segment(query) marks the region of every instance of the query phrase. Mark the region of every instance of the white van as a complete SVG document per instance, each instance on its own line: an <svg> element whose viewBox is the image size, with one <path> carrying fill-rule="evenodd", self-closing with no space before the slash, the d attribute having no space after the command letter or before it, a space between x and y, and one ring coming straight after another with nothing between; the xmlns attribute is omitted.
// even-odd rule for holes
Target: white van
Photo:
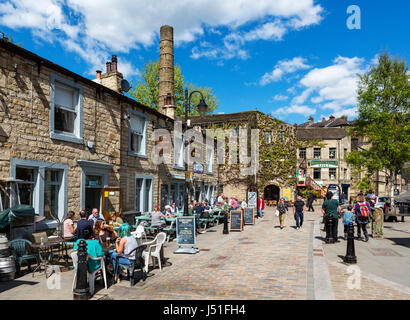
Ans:
<svg viewBox="0 0 410 320"><path fill-rule="evenodd" d="M330 184L327 189L327 192L329 192L329 191L333 193L333 195L332 199L335 199L339 201L340 197L340 189L338 185L334 184Z"/></svg>

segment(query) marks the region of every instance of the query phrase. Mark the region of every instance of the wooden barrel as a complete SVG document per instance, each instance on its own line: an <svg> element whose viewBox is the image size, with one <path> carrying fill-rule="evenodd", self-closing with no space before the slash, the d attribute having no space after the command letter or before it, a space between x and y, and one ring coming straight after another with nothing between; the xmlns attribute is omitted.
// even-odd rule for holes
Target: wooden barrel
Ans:
<svg viewBox="0 0 410 320"><path fill-rule="evenodd" d="M5 258L0 258L0 281L9 281L14 279L16 270L15 267L15 263L14 259L12 256Z"/></svg>

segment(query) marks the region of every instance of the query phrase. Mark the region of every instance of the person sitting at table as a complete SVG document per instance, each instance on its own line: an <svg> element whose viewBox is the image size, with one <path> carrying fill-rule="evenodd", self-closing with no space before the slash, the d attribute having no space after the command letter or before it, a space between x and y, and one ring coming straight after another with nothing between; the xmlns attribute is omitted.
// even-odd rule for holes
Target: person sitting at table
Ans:
<svg viewBox="0 0 410 320"><path fill-rule="evenodd" d="M89 220L87 220L87 213L85 210L81 210L80 213L80 219L77 224L77 228L76 228L74 236L74 240L78 239L82 239L84 238L83 234L83 230L84 230L87 228L93 229L93 222ZM94 238L94 233L93 236Z"/></svg>
<svg viewBox="0 0 410 320"><path fill-rule="evenodd" d="M104 216L100 213L99 212L97 208L93 208L92 210L92 214L88 217L88 220L93 222L93 226L94 225L97 219L103 219L105 222L105 220Z"/></svg>
<svg viewBox="0 0 410 320"><path fill-rule="evenodd" d="M119 233L120 237L116 239L115 245L116 249L114 250L110 250L110 259L112 264L114 268L114 278L115 282L118 282L120 273L120 269L117 263L117 259L119 264L131 264L135 258L134 254L130 255L131 251L138 247L138 243L135 237L131 235L131 229L128 223L124 223L121 227ZM117 255L124 255L120 257Z"/></svg>
<svg viewBox="0 0 410 320"><path fill-rule="evenodd" d="M118 237L117 233L112 229L109 226L105 225L105 221L101 219L97 219L97 220L94 227L94 233L96 238L99 242L103 249L107 250L106 242L107 238L114 239Z"/></svg>
<svg viewBox="0 0 410 320"><path fill-rule="evenodd" d="M166 216L160 211L159 210L159 206L155 206L154 208L154 212L151 215L151 227L157 227L158 229L162 229L162 223L161 218L165 218Z"/></svg>
<svg viewBox="0 0 410 320"><path fill-rule="evenodd" d="M94 239L94 235L92 227L88 226L82 230L82 238L78 239L75 244L73 248L74 250L78 250L79 242L84 239L87 245L87 253L94 258L104 257L104 253L102 248L98 241ZM88 273L92 273L96 270L101 267L101 261L97 260L88 259L87 266L88 264ZM90 291L90 295L92 295L95 293ZM90 289L94 288L90 285Z"/></svg>
<svg viewBox="0 0 410 320"><path fill-rule="evenodd" d="M120 226L124 223L122 218L121 217L121 213L117 212L119 213L113 212L111 216L111 218L113 226Z"/></svg>
<svg viewBox="0 0 410 320"><path fill-rule="evenodd" d="M202 205L204 208L204 210L210 210L211 208L211 206L209 205L207 200L203 201Z"/></svg>
<svg viewBox="0 0 410 320"><path fill-rule="evenodd" d="M192 204L191 203L188 207L188 215L190 216L194 215L194 208Z"/></svg>
<svg viewBox="0 0 410 320"><path fill-rule="evenodd" d="M171 206L167 205L165 207L165 212L164 217L174 217L173 212L171 210Z"/></svg>
<svg viewBox="0 0 410 320"><path fill-rule="evenodd" d="M73 221L75 214L73 211L69 211L67 214L67 216L63 223L63 237L65 241L69 242L74 240L75 234L74 236L75 230Z"/></svg>
<svg viewBox="0 0 410 320"><path fill-rule="evenodd" d="M247 204L245 200L244 199L241 203L241 208L243 209L247 207Z"/></svg>
<svg viewBox="0 0 410 320"><path fill-rule="evenodd" d="M170 209L172 213L173 214L178 213L178 209L175 202L172 202L172 205Z"/></svg>

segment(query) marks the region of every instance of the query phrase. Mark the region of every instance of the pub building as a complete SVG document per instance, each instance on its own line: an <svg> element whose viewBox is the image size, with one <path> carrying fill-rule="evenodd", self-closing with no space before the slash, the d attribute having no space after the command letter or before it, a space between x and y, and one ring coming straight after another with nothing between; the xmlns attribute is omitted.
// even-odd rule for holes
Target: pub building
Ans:
<svg viewBox="0 0 410 320"><path fill-rule="evenodd" d="M173 103L173 88L169 93L163 84L168 82L166 75L161 74L159 110L148 107L124 95L122 82L123 76L119 71L121 64L115 54L106 64L106 72L97 71L95 79L90 80L12 43L3 38L0 42L0 98L3 102L0 111L0 210L20 203L33 206L36 214L46 218L42 222L42 229L53 229L57 227L57 220L63 221L68 211L73 210L77 220L80 209L90 211L95 207L109 220L109 212L133 212L140 214L151 212L156 204L162 207L175 201L182 211L183 205L185 171L183 163L184 145L169 151L167 163L158 165L151 160L151 152L155 145L154 132L155 128L167 128L174 142L175 107ZM190 198L200 200L214 200L217 182L216 166L204 162L201 169L192 174L191 193ZM166 51L163 44L168 39L162 34L172 32L172 27L165 26L161 31L161 45L160 56L173 55L173 51ZM161 65L170 60L160 58Z"/></svg>

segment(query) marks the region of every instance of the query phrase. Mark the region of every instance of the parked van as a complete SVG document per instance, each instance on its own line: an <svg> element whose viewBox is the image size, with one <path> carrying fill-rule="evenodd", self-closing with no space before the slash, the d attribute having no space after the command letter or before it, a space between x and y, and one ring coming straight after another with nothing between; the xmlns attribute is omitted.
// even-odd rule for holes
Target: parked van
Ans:
<svg viewBox="0 0 410 320"><path fill-rule="evenodd" d="M332 199L336 199L336 200L340 201L340 196L341 192L340 191L340 187L338 185L334 184L330 184L327 189L327 192L329 192L329 191L333 193L333 195Z"/></svg>

